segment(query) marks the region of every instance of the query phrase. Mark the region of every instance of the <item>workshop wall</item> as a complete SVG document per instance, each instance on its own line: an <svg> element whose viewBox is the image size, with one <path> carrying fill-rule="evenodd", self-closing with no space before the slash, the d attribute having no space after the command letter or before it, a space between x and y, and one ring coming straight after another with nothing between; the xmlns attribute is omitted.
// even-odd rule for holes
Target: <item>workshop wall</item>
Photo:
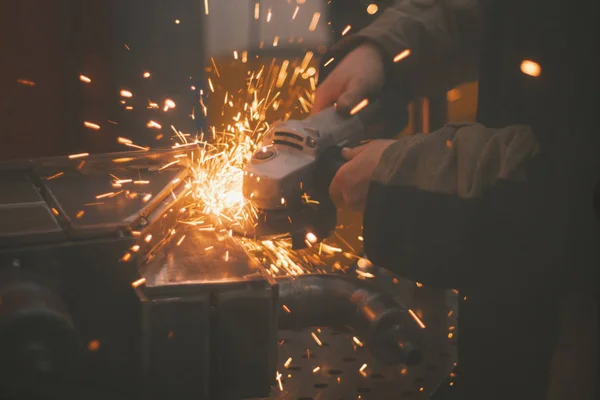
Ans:
<svg viewBox="0 0 600 400"><path fill-rule="evenodd" d="M221 57L227 55L231 55L234 50L257 50L261 47L316 47L322 44L327 44L330 40L330 36L326 21L326 1L293 1L271 0L256 1L248 0L211 1L207 19L206 32L207 54L214 57ZM308 30L314 17L318 18L319 22L313 31ZM295 17L294 13L297 6L299 7ZM274 46L276 36L278 40Z"/></svg>

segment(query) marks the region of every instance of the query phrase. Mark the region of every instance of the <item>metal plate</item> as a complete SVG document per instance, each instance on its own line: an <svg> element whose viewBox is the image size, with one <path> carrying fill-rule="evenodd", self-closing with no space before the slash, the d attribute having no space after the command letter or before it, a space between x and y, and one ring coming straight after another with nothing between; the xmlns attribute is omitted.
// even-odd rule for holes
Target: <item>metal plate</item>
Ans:
<svg viewBox="0 0 600 400"><path fill-rule="evenodd" d="M388 273L376 274L384 286L391 286L396 294L414 310L422 311L423 319L426 325L428 347L424 351L424 360L419 366L408 368L402 365L396 366L383 365L374 360L366 348L357 346L353 341L353 333L314 328L297 332L279 331L280 342L277 368L281 375L281 388L277 385L273 389L269 400L321 400L371 399L375 400L400 399L428 399L450 374L456 361L456 315L457 301L456 296L452 291L434 290L417 286L413 282ZM310 333L315 333L324 345L319 346ZM286 369L284 365L291 356L292 360ZM394 277L399 280L397 284L391 283ZM366 367L361 373L360 369L365 363Z"/></svg>
<svg viewBox="0 0 600 400"><path fill-rule="evenodd" d="M180 173L182 169L170 169L163 171L134 170L124 171L108 171L104 174L81 174L77 172L67 173L63 176L43 183L52 197L60 206L62 212L74 230L78 230L127 225L130 217L140 212L145 206L147 202L142 199L147 194L154 196L167 187L169 183ZM145 184L124 183L121 188L114 188L111 184L114 180L109 173L119 177L119 179L143 182ZM96 197L111 193L124 193L129 190L138 194L135 198L129 198L122 194L98 199ZM86 210L81 218L77 218L77 214L82 210Z"/></svg>
<svg viewBox="0 0 600 400"><path fill-rule="evenodd" d="M65 238L62 229L27 174L23 172L11 171L0 172L0 245L11 245L15 243L39 240L55 240Z"/></svg>

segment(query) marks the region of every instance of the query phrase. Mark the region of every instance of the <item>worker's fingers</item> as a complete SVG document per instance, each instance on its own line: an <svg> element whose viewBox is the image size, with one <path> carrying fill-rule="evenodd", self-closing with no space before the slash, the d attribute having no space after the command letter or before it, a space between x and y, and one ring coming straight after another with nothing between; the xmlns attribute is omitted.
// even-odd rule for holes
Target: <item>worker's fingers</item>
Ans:
<svg viewBox="0 0 600 400"><path fill-rule="evenodd" d="M343 148L341 152L342 157L347 161L349 161L356 157L359 154L365 149L366 145L362 145L354 148Z"/></svg>
<svg viewBox="0 0 600 400"><path fill-rule="evenodd" d="M311 114L315 114L324 109L334 104L342 92L343 85L334 75L336 71L334 70L331 75L324 80L317 88L315 95L315 100L313 106L311 110Z"/></svg>
<svg viewBox="0 0 600 400"><path fill-rule="evenodd" d="M364 82L360 78L356 78L349 81L348 85L344 91L340 95L336 103L337 108L340 112L344 114L348 114L353 108L365 98L368 91Z"/></svg>

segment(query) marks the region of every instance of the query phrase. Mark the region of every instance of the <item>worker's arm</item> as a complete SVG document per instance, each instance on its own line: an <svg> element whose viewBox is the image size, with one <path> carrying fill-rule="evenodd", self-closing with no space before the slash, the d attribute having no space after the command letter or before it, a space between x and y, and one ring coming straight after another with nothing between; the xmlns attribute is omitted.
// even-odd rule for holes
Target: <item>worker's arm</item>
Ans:
<svg viewBox="0 0 600 400"><path fill-rule="evenodd" d="M365 252L373 262L417 281L451 288L488 279L496 280L511 275L511 265L523 265L522 256L545 253L531 250L540 237L537 233L541 227L538 215L544 204L539 198L540 190L530 178L530 171L538 152L538 143L528 126L513 126L501 129L490 129L478 124L449 125L436 132L405 137L387 146L371 176L371 182L366 197L364 224ZM502 260L503 254L510 254L513 260ZM472 270L481 271L482 275L473 274Z"/></svg>
<svg viewBox="0 0 600 400"><path fill-rule="evenodd" d="M479 55L479 47L482 36L482 0L399 0L388 8L371 24L346 41L341 42L339 46L348 46L365 41L374 43L381 48L393 80L414 90L416 95L426 95L433 91L448 90L460 83L476 79ZM394 63L396 57L401 59Z"/></svg>
<svg viewBox="0 0 600 400"><path fill-rule="evenodd" d="M480 42L482 38L482 0L397 0L372 23L357 33L346 38L333 47L334 61L327 66L332 71L323 70L326 78L317 89L314 113L336 101L343 108L351 107L363 98L381 90L384 85L396 85L410 97L422 96L446 91L459 84L477 78Z"/></svg>

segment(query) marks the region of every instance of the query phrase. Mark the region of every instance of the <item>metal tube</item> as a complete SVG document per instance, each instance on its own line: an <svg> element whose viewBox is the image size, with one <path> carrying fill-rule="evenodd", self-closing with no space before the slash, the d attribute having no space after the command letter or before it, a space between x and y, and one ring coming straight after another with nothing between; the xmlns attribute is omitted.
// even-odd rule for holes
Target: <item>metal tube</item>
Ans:
<svg viewBox="0 0 600 400"><path fill-rule="evenodd" d="M419 326L411 317L406 306L400 303L392 293L386 292L369 282L342 275L304 275L295 277L285 277L277 278L280 302L292 312L288 312L281 307L278 316L279 329L298 329L312 326L349 327L365 340L368 347L377 360L389 365L403 363L407 365L419 364L422 355L419 349L423 335Z"/></svg>

